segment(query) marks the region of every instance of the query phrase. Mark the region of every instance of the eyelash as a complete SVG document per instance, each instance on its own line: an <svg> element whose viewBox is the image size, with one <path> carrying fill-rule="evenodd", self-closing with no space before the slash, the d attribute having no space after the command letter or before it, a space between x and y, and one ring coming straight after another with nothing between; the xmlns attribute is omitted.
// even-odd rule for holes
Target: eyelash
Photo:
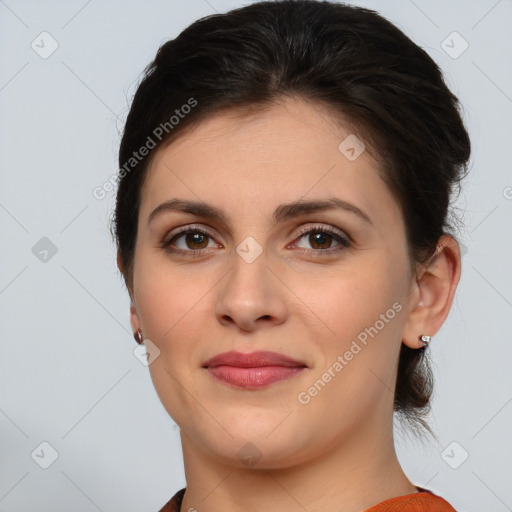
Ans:
<svg viewBox="0 0 512 512"><path fill-rule="evenodd" d="M351 247L352 244L348 237L344 236L340 231L332 227L319 225L315 226L304 227L299 230L298 237L299 240L308 234L319 233L330 235L340 244L334 248L326 249L305 249L299 248L300 251L307 253L311 253L325 255L329 255L340 252L344 249Z"/></svg>
<svg viewBox="0 0 512 512"><path fill-rule="evenodd" d="M295 240L303 238L306 234L319 233L330 235L341 245L328 249L307 249L299 248L300 252L318 255L331 255L342 251L343 249L351 247L352 243L350 239L342 235L339 231L334 228L326 226L309 226L311 227L302 228ZM206 251L211 249L184 250L175 248L171 248L171 244L177 240L180 236L193 233L199 233L207 236L212 239L214 239L213 235L202 227L189 226L173 234L171 238L162 242L161 247L166 249L169 253L190 256L201 256Z"/></svg>

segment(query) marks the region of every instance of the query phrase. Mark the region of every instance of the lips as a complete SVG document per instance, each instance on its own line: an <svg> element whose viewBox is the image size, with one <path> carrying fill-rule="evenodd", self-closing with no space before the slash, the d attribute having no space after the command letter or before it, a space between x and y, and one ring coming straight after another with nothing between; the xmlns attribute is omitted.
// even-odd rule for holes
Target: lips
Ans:
<svg viewBox="0 0 512 512"><path fill-rule="evenodd" d="M307 367L304 363L295 360L282 354L274 352L262 351L246 353L232 351L219 354L208 360L203 367L214 368L220 366L232 366L242 368L254 368L272 366L289 367L287 368L298 367Z"/></svg>
<svg viewBox="0 0 512 512"><path fill-rule="evenodd" d="M272 383L290 378L300 373L308 367L304 363L278 353L263 351L250 353L232 352L219 354L208 360L203 367L217 380L235 387L253 390L268 386Z"/></svg>

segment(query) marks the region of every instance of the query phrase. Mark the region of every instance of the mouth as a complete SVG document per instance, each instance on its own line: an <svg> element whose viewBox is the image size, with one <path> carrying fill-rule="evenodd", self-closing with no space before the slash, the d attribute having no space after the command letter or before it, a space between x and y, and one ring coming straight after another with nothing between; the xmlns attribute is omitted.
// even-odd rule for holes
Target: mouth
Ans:
<svg viewBox="0 0 512 512"><path fill-rule="evenodd" d="M307 368L306 364L279 353L262 351L249 353L233 352L219 354L208 360L203 366L216 380L238 388L251 389L259 389L270 385L276 382L291 378L301 373Z"/></svg>

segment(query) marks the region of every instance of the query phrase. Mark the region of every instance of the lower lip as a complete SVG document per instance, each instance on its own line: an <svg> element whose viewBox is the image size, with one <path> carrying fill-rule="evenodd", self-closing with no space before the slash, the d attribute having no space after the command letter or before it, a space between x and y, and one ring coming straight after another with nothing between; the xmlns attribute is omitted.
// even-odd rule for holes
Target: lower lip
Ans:
<svg viewBox="0 0 512 512"><path fill-rule="evenodd" d="M306 368L302 367L294 367L272 366L246 368L230 366L220 366L208 368L208 371L217 379L240 388L251 389L258 389L269 385L275 382L290 378L296 375Z"/></svg>

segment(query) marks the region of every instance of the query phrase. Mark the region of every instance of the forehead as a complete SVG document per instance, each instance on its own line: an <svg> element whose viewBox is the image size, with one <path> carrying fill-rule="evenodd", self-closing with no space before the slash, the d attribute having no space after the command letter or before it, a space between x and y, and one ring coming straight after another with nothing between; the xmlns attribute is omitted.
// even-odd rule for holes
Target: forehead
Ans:
<svg viewBox="0 0 512 512"><path fill-rule="evenodd" d="M211 116L158 151L151 162L142 192L140 218L145 218L160 203L176 197L203 201L222 209L232 209L242 212L273 210L276 205L301 199L324 199L334 195L355 204L375 218L388 222L400 214L395 201L379 174L378 164L362 146L363 142L323 106L294 99L289 99L255 113L240 111L224 112Z"/></svg>

